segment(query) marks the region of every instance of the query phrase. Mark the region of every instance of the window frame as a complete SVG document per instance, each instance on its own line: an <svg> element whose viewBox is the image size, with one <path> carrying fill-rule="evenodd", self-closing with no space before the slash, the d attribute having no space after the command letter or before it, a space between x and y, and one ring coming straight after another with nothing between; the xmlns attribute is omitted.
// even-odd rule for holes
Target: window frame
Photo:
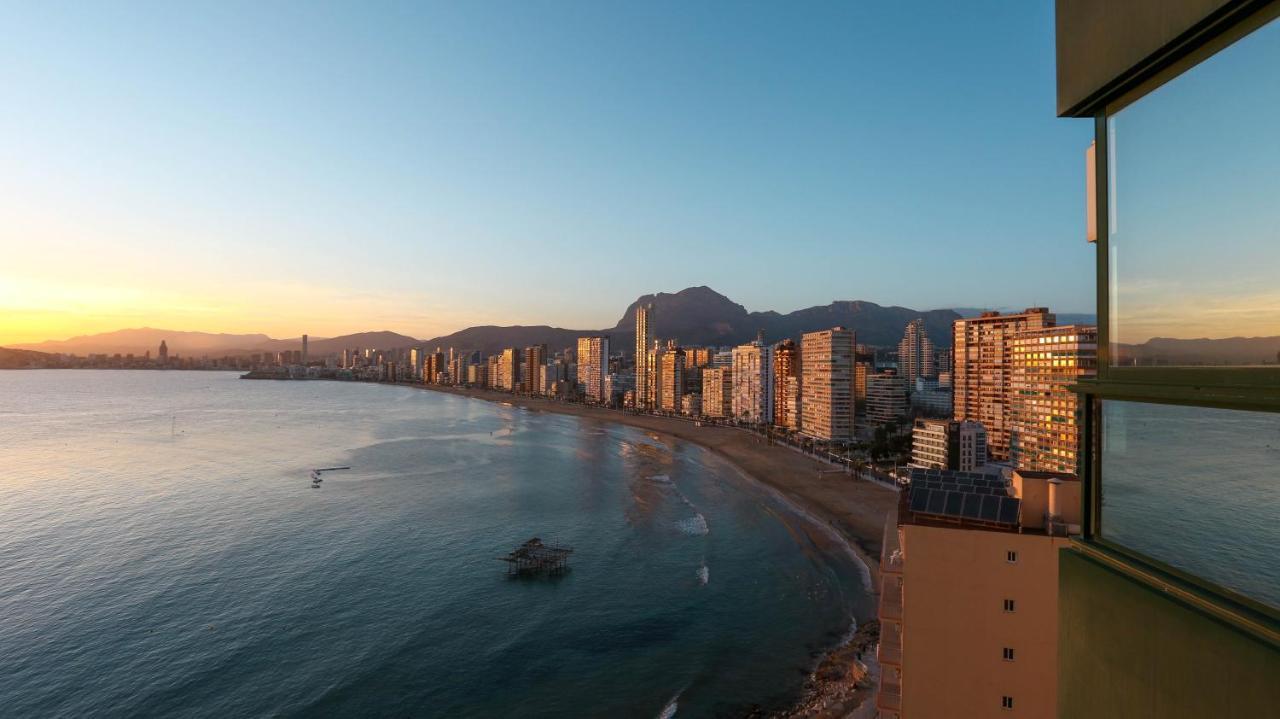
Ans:
<svg viewBox="0 0 1280 719"><path fill-rule="evenodd" d="M1280 613L1274 608L1125 546L1104 539L1101 497L1102 402L1107 400L1260 412L1280 413L1280 367L1119 367L1111 365L1110 256L1109 118L1210 57L1272 21L1280 21L1280 3L1273 3L1226 28L1212 28L1199 36L1186 38L1144 76L1109 102L1099 105L1094 115L1095 158L1093 184L1097 229L1096 250L1097 372L1095 378L1080 380L1072 387L1081 397L1082 445L1077 456L1077 471L1082 480L1082 534L1072 544L1085 554L1142 583L1158 589L1233 626L1280 647Z"/></svg>

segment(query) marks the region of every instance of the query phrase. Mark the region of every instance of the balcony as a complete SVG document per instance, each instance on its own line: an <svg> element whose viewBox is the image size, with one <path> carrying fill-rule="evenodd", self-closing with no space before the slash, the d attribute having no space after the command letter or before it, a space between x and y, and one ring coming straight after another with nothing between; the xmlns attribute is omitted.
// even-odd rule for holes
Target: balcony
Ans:
<svg viewBox="0 0 1280 719"><path fill-rule="evenodd" d="M897 713L901 711L901 689L900 684L886 678L882 675L876 697L876 706L880 711Z"/></svg>
<svg viewBox="0 0 1280 719"><path fill-rule="evenodd" d="M878 616L882 623L888 621L899 622L903 619L902 589L895 580L882 583L882 588Z"/></svg>
<svg viewBox="0 0 1280 719"><path fill-rule="evenodd" d="M881 625L881 631L877 654L877 658L882 666L889 666L902 667L902 643L901 630L894 624L886 623Z"/></svg>

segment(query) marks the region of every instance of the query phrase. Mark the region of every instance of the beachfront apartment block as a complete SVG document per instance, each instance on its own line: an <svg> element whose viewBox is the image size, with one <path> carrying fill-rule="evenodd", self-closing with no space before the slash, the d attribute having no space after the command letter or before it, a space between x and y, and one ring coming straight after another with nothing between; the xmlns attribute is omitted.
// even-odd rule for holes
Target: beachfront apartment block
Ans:
<svg viewBox="0 0 1280 719"><path fill-rule="evenodd" d="M583 394L588 401L598 403L607 402L605 379L608 373L609 340L607 336L578 337L577 346L577 375Z"/></svg>
<svg viewBox="0 0 1280 719"><path fill-rule="evenodd" d="M802 359L800 349L793 340L787 339L774 346L774 395L773 424L778 427L793 430L799 429L801 425L801 369Z"/></svg>
<svg viewBox="0 0 1280 719"><path fill-rule="evenodd" d="M773 414L774 377L772 363L773 356L772 347L759 340L732 348L732 392L731 405L733 418L740 421L754 423L771 423Z"/></svg>
<svg viewBox="0 0 1280 719"><path fill-rule="evenodd" d="M636 307L634 357L635 364L634 403L638 409L651 409L653 392L650 382L654 371L650 351L654 340L652 322L654 306L650 303Z"/></svg>
<svg viewBox="0 0 1280 719"><path fill-rule="evenodd" d="M1015 716L1033 719L1053 719L1058 716L1058 556L1080 521L1080 483L1071 475L1015 471L1010 484L998 476L940 470L911 469L909 485L901 492L896 515L887 522L881 557L880 642L877 655L882 669L876 700L881 719L917 719Z"/></svg>
<svg viewBox="0 0 1280 719"><path fill-rule="evenodd" d="M701 409L704 416L720 419L726 419L732 417L732 371L730 367L709 367L702 370L702 392Z"/></svg>
<svg viewBox="0 0 1280 719"><path fill-rule="evenodd" d="M853 438L855 414L854 397L854 368L855 332L840 326L831 329L803 334L801 340L801 432L807 436L828 441L846 441Z"/></svg>
<svg viewBox="0 0 1280 719"><path fill-rule="evenodd" d="M682 410L682 398L684 393L685 377L685 354L679 347L663 350L659 360L661 368L657 376L660 384L658 409L665 412L678 413Z"/></svg>

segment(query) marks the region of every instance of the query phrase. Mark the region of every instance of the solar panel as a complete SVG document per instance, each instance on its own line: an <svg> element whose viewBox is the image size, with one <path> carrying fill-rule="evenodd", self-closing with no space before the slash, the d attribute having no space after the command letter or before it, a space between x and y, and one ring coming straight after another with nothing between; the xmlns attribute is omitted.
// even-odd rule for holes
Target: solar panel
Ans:
<svg viewBox="0 0 1280 719"><path fill-rule="evenodd" d="M930 493L930 490L920 488L911 490L911 504L910 509L914 512L921 512L925 511Z"/></svg>
<svg viewBox="0 0 1280 719"><path fill-rule="evenodd" d="M1016 498L1008 497L1001 498L998 513L998 521L1007 524L1017 524L1018 518L1020 500Z"/></svg>
<svg viewBox="0 0 1280 719"><path fill-rule="evenodd" d="M997 521L1000 502L1000 498L992 496L986 496L982 498L980 514L979 518L985 521Z"/></svg>
<svg viewBox="0 0 1280 719"><path fill-rule="evenodd" d="M960 513L961 516L977 519L979 516L979 510L981 503L982 497L975 494L966 494L964 497L963 507Z"/></svg>
<svg viewBox="0 0 1280 719"><path fill-rule="evenodd" d="M946 514L953 516L961 516L960 512L965 494L955 491L946 492L946 498L944 510Z"/></svg>
<svg viewBox="0 0 1280 719"><path fill-rule="evenodd" d="M926 511L932 514L944 514L946 496L945 495L949 493L940 490L930 491L930 494Z"/></svg>

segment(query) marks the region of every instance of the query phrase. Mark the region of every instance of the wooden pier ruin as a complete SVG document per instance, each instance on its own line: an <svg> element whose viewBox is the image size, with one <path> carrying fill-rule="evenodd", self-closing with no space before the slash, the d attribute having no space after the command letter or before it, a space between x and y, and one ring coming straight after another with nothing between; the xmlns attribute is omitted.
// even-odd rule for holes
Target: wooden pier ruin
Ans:
<svg viewBox="0 0 1280 719"><path fill-rule="evenodd" d="M521 545L506 556L498 559L508 563L507 572L508 576L523 576L541 574L561 574L568 570L568 558L574 551L572 547L553 542L545 544L539 537L534 537Z"/></svg>

